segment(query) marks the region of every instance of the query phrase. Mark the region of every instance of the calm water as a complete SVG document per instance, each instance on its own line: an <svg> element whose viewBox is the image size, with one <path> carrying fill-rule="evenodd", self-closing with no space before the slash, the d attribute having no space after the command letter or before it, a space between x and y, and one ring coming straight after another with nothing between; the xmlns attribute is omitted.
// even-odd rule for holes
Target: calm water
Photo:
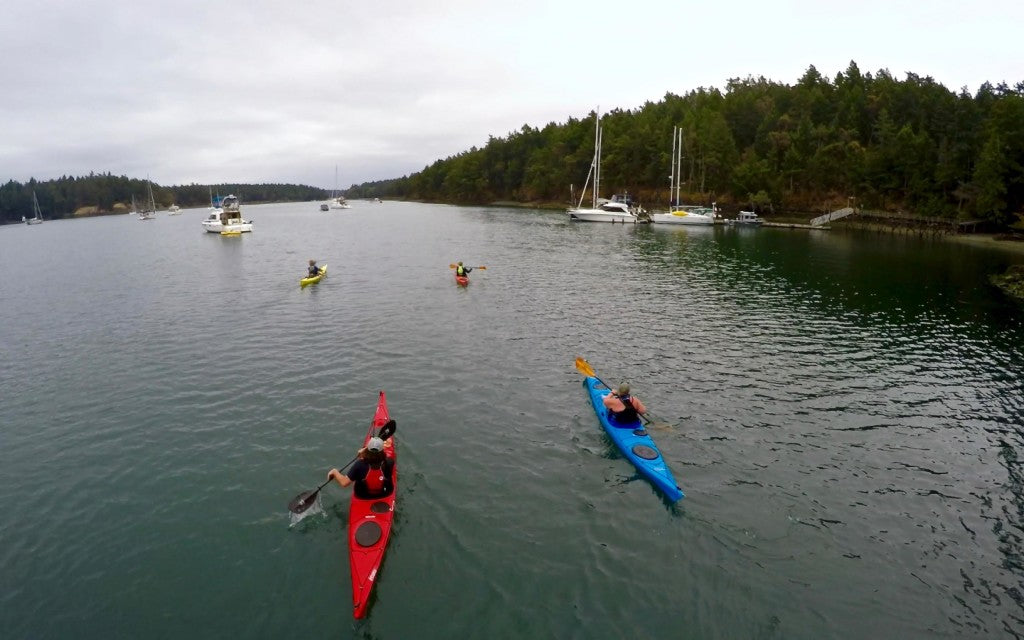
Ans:
<svg viewBox="0 0 1024 640"><path fill-rule="evenodd" d="M203 209L144 223L124 216L0 227L0 634L7 638L913 638L1024 635L1024 443L1022 439L1024 314L986 285L986 275L1022 258L953 244L895 237L764 229L677 229L571 224L559 213L357 202L349 212L320 213L314 203L246 207L257 231L236 239L202 233ZM292 525L285 505L354 455L381 388L397 421L401 480L396 527L367 621L352 621L345 535L348 495L335 486L323 490L323 512ZM669 506L605 440L572 363L585 356L607 382L629 380L651 410L676 427L653 433L688 498ZM327 280L302 291L296 284L311 256L331 266ZM457 260L486 266L465 290L455 287L447 264Z"/></svg>

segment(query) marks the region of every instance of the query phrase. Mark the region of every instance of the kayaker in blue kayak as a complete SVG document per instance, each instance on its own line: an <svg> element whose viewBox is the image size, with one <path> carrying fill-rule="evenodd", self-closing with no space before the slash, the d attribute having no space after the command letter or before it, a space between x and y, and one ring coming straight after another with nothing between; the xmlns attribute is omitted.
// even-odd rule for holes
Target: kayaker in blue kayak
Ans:
<svg viewBox="0 0 1024 640"><path fill-rule="evenodd" d="M393 461L387 458L384 449L384 442L381 438L373 437L368 442L366 447L359 450L356 460L345 475L337 469L331 469L328 474L328 478L333 479L342 487L347 487L354 484L355 495L360 498L373 498L389 496L394 491L393 476Z"/></svg>
<svg viewBox="0 0 1024 640"><path fill-rule="evenodd" d="M309 262L308 273L308 277L315 277L321 274L321 270L316 264L316 260L311 259Z"/></svg>
<svg viewBox="0 0 1024 640"><path fill-rule="evenodd" d="M469 273L473 270L472 267L467 267L463 266L463 261L458 261L456 269L456 276L467 277Z"/></svg>
<svg viewBox="0 0 1024 640"><path fill-rule="evenodd" d="M631 425L639 419L639 415L645 414L647 410L639 398L630 395L630 387L628 383L622 382L618 388L605 396L602 402L609 412L609 416L616 422L626 425Z"/></svg>

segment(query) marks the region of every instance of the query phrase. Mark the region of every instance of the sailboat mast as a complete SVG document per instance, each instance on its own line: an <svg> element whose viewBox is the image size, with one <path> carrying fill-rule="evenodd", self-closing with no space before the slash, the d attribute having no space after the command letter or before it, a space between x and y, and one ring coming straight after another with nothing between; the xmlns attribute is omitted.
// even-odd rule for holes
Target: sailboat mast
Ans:
<svg viewBox="0 0 1024 640"><path fill-rule="evenodd" d="M599 108L595 113L595 158L594 162L595 170L594 186L593 193L592 208L597 209L597 201L599 196L600 182L601 148L601 129L599 124L600 120Z"/></svg>
<svg viewBox="0 0 1024 640"><path fill-rule="evenodd" d="M681 185L681 171L682 149L682 145L683 141L682 137L683 131L681 127L676 127L676 136L678 140L677 144L675 145L677 150L676 161L676 191L675 195L676 203L678 206L680 197Z"/></svg>
<svg viewBox="0 0 1024 640"><path fill-rule="evenodd" d="M669 206L669 212L672 212L672 208L674 204L678 204L675 201L675 188L676 170L675 166L676 150L676 127L673 127L672 144L672 153L670 163L670 177Z"/></svg>

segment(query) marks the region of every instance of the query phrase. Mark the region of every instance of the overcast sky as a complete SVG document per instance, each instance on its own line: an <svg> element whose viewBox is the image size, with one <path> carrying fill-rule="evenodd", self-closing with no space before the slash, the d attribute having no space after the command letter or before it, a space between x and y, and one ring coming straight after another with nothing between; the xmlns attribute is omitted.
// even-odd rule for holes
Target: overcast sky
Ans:
<svg viewBox="0 0 1024 640"><path fill-rule="evenodd" d="M1024 1L782 0L763 2L668 0L570 1L551 0L285 1L6 0L0 20L0 183L102 172L152 179L159 184L287 182L332 188L337 165L339 186L402 176L528 124L536 127L615 108L631 109L703 86L723 88L729 78L759 76L792 85L812 64L829 79L855 61L863 73L887 69L900 80L909 72L930 77L954 91L966 86L973 94L982 82L1014 84L1024 80Z"/></svg>

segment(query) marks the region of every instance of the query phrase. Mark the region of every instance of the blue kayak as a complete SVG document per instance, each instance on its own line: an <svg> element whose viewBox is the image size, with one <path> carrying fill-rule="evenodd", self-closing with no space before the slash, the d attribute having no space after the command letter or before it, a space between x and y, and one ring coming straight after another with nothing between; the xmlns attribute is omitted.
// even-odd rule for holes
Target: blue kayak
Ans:
<svg viewBox="0 0 1024 640"><path fill-rule="evenodd" d="M588 376L584 380L583 385L587 390L598 418L611 439L622 453L629 459L642 475L649 480L674 503L685 495L676 482L654 442L639 419L631 423L623 423L613 422L603 404L603 398L611 391L596 378Z"/></svg>

